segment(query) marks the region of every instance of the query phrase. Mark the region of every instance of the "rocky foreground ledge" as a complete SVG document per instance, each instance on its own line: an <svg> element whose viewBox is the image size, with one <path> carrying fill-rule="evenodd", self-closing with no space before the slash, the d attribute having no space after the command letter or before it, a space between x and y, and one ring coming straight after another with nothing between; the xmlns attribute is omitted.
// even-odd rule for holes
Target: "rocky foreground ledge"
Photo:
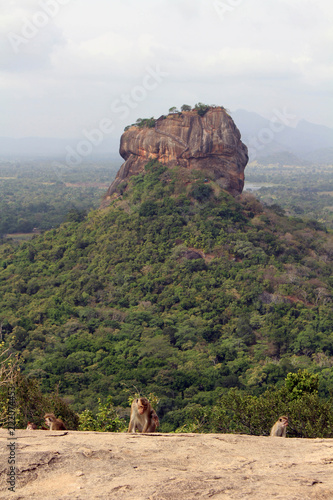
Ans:
<svg viewBox="0 0 333 500"><path fill-rule="evenodd" d="M202 498L225 499L302 499L331 500L333 496L333 439L302 439L258 437L245 435L203 434L152 434L148 435L120 433L30 431L20 430L15 432L16 492L8 491L7 472L10 440L7 430L1 430L0 487L0 498L20 499L69 500L79 499L186 500Z"/></svg>

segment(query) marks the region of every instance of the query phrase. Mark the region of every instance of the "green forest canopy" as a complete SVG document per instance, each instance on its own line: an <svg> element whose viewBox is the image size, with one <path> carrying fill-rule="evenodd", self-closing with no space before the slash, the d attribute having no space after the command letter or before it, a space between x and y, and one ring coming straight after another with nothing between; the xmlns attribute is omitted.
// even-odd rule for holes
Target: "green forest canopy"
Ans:
<svg viewBox="0 0 333 500"><path fill-rule="evenodd" d="M14 250L9 242L0 246L0 321L5 342L20 354L24 373L39 380L44 392L52 392L56 386L77 411L96 409L97 397L105 398L110 394L116 406L127 406L128 391L137 388L144 394L153 393L159 396L159 414L169 430L179 427L171 412L187 410L193 404L210 407L224 391L234 388L257 397L268 389L282 386L288 373L304 368L319 376L319 395L327 399L332 392L333 314L331 305L332 289L332 234L314 227L308 222L285 217L279 210L264 208L253 196L245 194L235 199L200 172L189 172L181 168L168 169L155 162L146 166L146 174L132 177L122 195L106 209L91 212L82 222L72 221L33 239Z"/></svg>

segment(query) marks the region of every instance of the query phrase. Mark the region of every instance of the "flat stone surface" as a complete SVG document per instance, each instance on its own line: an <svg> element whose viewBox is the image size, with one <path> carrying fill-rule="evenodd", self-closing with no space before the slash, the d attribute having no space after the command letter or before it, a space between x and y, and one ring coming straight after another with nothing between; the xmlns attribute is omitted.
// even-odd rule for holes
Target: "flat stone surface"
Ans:
<svg viewBox="0 0 333 500"><path fill-rule="evenodd" d="M333 496L333 439L316 439L274 438L227 434L139 434L60 431L16 431L14 440L9 437L7 430L1 429L0 434L1 447L0 454L0 498L58 500L91 499L153 500L222 499L283 499L287 500L300 499L332 500ZM15 441L16 479L15 492L9 491L7 481L9 449L7 445Z"/></svg>

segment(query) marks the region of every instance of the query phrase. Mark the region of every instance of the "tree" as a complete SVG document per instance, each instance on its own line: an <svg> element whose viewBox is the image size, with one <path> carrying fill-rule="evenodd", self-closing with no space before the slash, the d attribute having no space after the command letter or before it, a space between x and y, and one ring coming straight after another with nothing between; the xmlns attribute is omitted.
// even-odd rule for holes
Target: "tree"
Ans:
<svg viewBox="0 0 333 500"><path fill-rule="evenodd" d="M75 208L73 208L67 213L66 217L66 221L69 222L82 222L85 218L87 214L88 213L84 210L79 210Z"/></svg>
<svg viewBox="0 0 333 500"><path fill-rule="evenodd" d="M241 390L232 388L227 392L222 394L218 403L210 410L210 414L205 413L206 417L197 430L204 432L233 432L257 435L269 435L270 428L280 415L288 415L290 422L288 429L288 435L292 437L333 437L333 409L332 404L321 399L318 395L318 376L310 373L306 370L299 370L298 373L289 373L285 380L285 385L279 390L269 389L259 397L246 394ZM185 422L185 428L191 421Z"/></svg>
<svg viewBox="0 0 333 500"><path fill-rule="evenodd" d="M195 105L195 109L199 115L200 116L204 116L206 112L210 109L210 106L204 104L200 102L196 104Z"/></svg>
<svg viewBox="0 0 333 500"><path fill-rule="evenodd" d="M296 373L288 373L287 377L285 381L285 386L288 391L288 394L291 400L302 398L301 397L306 394L317 394L319 386L319 378L318 374L312 374L305 370L300 370Z"/></svg>
<svg viewBox="0 0 333 500"><path fill-rule="evenodd" d="M211 186L204 184L199 183L201 184L198 184L192 189L190 194L197 200L201 202L208 200L211 196L213 192L213 190Z"/></svg>
<svg viewBox="0 0 333 500"><path fill-rule="evenodd" d="M192 107L190 105L184 104L181 107L181 111L183 112L187 111L191 111L192 109Z"/></svg>
<svg viewBox="0 0 333 500"><path fill-rule="evenodd" d="M26 378L20 371L17 358L9 353L9 349L5 349L1 343L0 348L0 425L5 427L9 425L9 421L15 417L15 428L26 428L28 421L31 421L40 426L43 422L43 415L48 412L51 412L62 418L66 423L67 428L73 429L77 429L78 423L78 417L65 401L60 398L57 392L46 396L41 393L38 381L32 378ZM9 390L13 395L12 416L8 404L8 398Z"/></svg>

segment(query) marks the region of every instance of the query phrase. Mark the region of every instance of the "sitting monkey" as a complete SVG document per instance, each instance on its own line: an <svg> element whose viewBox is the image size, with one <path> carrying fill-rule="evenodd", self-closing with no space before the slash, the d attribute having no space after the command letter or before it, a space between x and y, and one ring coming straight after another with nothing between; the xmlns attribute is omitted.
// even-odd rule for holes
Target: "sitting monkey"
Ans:
<svg viewBox="0 0 333 500"><path fill-rule="evenodd" d="M129 424L128 432L136 432L136 428L140 432L144 433L148 433L155 432L159 424L159 420L157 415L155 411L152 407L147 398L142 397L133 400L131 407L130 423Z"/></svg>
<svg viewBox="0 0 333 500"><path fill-rule="evenodd" d="M38 428L36 424L32 422L28 422L26 429L27 430L37 430L37 428Z"/></svg>
<svg viewBox="0 0 333 500"><path fill-rule="evenodd" d="M66 428L62 420L61 419L57 419L53 413L49 413L44 415L45 423L50 429L51 430L66 430Z"/></svg>
<svg viewBox="0 0 333 500"><path fill-rule="evenodd" d="M279 437L286 437L286 433L288 424L288 417L286 416L281 416L273 426L271 430L270 435L272 437L278 436Z"/></svg>

